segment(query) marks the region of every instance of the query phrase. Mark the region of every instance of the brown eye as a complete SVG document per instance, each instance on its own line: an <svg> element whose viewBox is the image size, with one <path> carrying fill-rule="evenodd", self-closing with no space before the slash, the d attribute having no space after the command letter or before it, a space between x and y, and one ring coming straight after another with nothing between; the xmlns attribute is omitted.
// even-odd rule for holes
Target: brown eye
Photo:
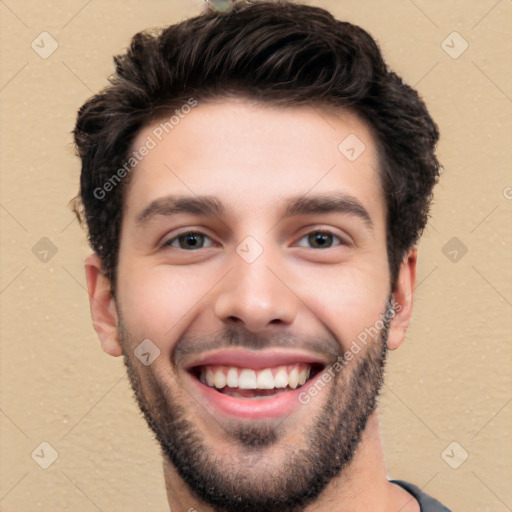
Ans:
<svg viewBox="0 0 512 512"><path fill-rule="evenodd" d="M167 241L163 245L163 247L173 247L185 250L195 250L203 248L212 246L211 242L208 236L201 233L195 232L188 232L177 236ZM205 245L206 240L210 242Z"/></svg>
<svg viewBox="0 0 512 512"><path fill-rule="evenodd" d="M303 247L305 246L317 249L328 248L332 247L335 240L338 240L339 244L338 245L344 242L337 236L330 232L326 231L315 231L306 235L299 240L299 245ZM300 242L303 240L307 240L306 245Z"/></svg>

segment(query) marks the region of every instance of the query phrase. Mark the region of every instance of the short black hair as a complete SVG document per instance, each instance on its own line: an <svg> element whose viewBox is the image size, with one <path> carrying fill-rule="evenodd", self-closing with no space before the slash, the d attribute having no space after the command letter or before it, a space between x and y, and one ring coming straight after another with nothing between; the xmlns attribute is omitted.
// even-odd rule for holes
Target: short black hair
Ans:
<svg viewBox="0 0 512 512"><path fill-rule="evenodd" d="M98 192L127 161L134 138L142 128L193 98L197 101L234 97L244 97L283 106L316 105L349 110L365 121L374 137L379 154L379 173L386 202L387 248L392 288L396 283L400 264L410 248L416 244L427 222L433 187L438 180L440 165L434 153L440 134L419 94L386 66L377 43L366 31L355 25L335 19L332 14L321 8L288 1L250 1L238 4L226 15L205 10L202 14L165 28L137 33L125 53L114 57L115 69L107 87L89 99L79 110L74 131L75 146L82 163L79 193L72 203L80 222L86 221L90 245L100 257L103 271L110 280L115 296L116 274L125 191L130 180L131 172L116 186L109 187L108 197L98 197Z"/></svg>

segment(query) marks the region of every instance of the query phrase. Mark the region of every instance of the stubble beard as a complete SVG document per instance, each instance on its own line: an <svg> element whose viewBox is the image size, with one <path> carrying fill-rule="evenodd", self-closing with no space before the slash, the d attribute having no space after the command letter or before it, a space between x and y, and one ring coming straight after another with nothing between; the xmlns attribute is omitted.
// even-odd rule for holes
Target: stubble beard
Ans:
<svg viewBox="0 0 512 512"><path fill-rule="evenodd" d="M165 389L151 373L146 373L144 393L141 378L141 364L127 355L131 351L123 350L125 365L137 403L160 445L163 456L172 463L183 480L198 498L218 512L299 512L316 499L327 486L353 459L370 414L375 410L383 379L387 350L390 302L384 314L384 325L378 337L368 344L365 351L360 352L354 365L344 364L331 381L330 391L326 386L319 394L328 393L325 405L316 415L314 425L305 431L302 446L293 450L289 449L278 466L271 457L261 458L261 452L279 447L280 441L290 427L283 428L267 422L249 425L236 422L225 427L226 434L236 447L236 454L226 460L215 453L215 447L208 444L199 428L189 419L183 404L177 403L172 389ZM120 318L119 328L123 347L132 347L134 342ZM309 407L318 397L302 407Z"/></svg>

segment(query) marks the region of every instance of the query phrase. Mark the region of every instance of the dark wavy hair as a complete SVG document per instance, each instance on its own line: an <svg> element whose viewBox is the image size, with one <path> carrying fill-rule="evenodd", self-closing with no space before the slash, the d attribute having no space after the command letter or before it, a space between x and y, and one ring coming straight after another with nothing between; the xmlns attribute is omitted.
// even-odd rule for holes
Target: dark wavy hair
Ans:
<svg viewBox="0 0 512 512"><path fill-rule="evenodd" d="M110 191L106 199L97 198L94 191L102 187L127 160L134 138L142 128L185 104L191 97L198 100L244 97L284 106L315 105L350 110L364 120L371 130L379 155L379 173L387 207L387 248L392 287L395 286L401 262L409 249L416 244L427 222L433 188L439 177L439 164L434 151L440 134L419 94L388 68L374 39L360 27L337 20L323 8L279 0L275 1L249 1L222 15L210 11L165 28L137 33L125 53L114 57L115 69L107 87L89 99L79 110L73 134L77 151L82 163L79 194L72 200L73 209L82 223L86 223L90 245L101 259L103 272L110 280L114 296L124 197L132 172Z"/></svg>

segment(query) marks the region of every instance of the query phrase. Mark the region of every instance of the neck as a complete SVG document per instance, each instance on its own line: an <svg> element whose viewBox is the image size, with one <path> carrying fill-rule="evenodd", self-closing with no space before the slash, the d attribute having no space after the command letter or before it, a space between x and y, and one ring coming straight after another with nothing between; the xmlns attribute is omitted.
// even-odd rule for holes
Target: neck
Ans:
<svg viewBox="0 0 512 512"><path fill-rule="evenodd" d="M351 510L357 510L363 512L395 512L399 509L403 512L419 512L419 504L404 489L390 483L387 479L378 420L378 411L374 411L369 418L359 446L351 463L343 470L339 476L332 480L316 500L305 508L303 512L327 512ZM213 508L198 499L183 481L171 463L165 457L163 463L167 495L170 509L174 512L215 512Z"/></svg>

